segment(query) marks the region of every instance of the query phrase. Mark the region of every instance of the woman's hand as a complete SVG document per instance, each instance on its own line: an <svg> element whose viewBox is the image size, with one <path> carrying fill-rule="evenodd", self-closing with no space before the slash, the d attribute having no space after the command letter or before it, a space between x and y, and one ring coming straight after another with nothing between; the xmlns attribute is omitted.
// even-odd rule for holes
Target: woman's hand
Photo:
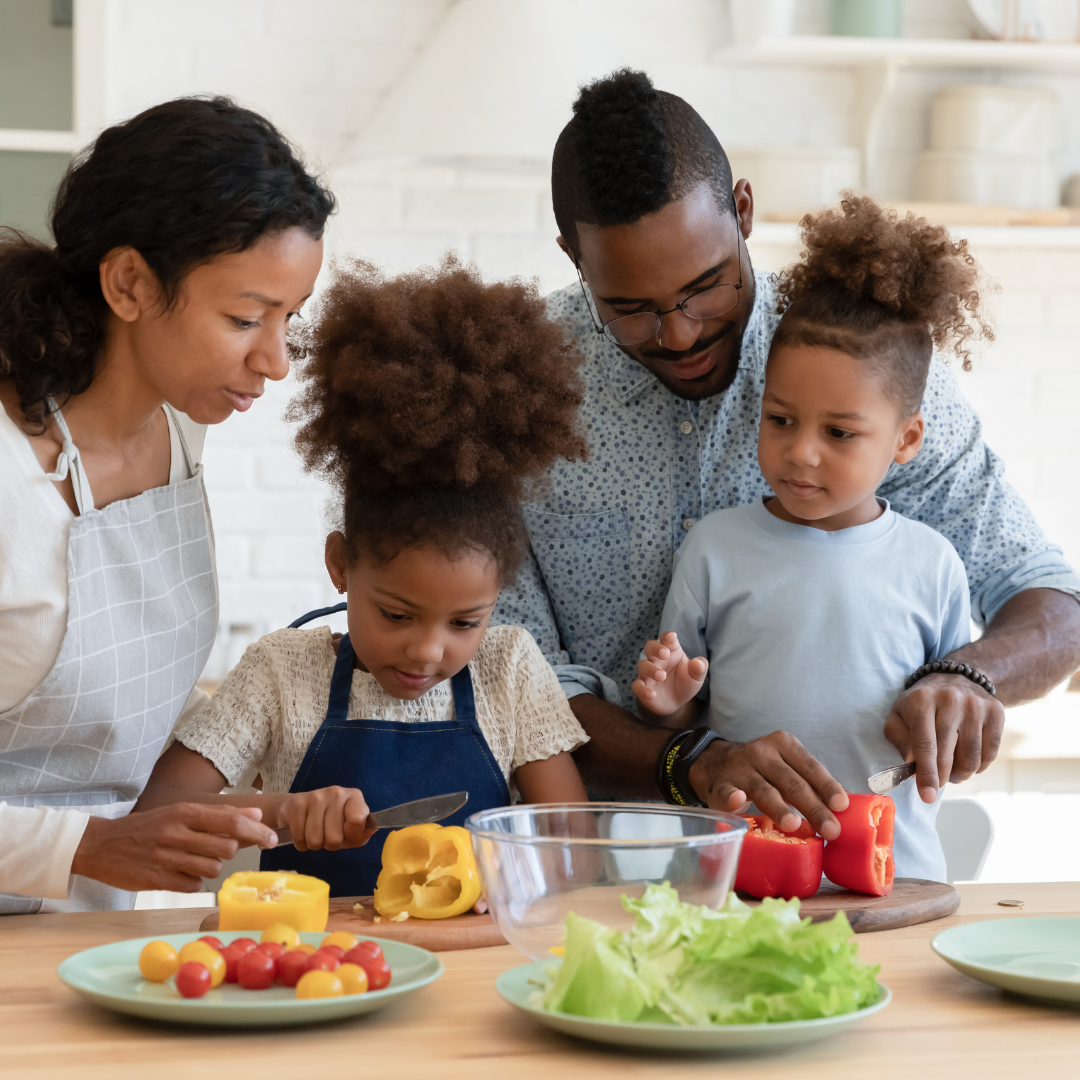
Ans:
<svg viewBox="0 0 1080 1080"><path fill-rule="evenodd" d="M73 859L72 872L128 891L151 890L198 892L204 879L213 879L221 873L222 863L234 857L241 846L273 847L276 842L275 832L262 823L260 809L180 803L115 819L91 817Z"/></svg>
<svg viewBox="0 0 1080 1080"><path fill-rule="evenodd" d="M333 786L284 796L276 814L279 826L286 826L291 830L293 842L298 851L321 850L335 851L341 849L362 846L376 830L365 827L369 811L362 794L358 789Z"/></svg>
<svg viewBox="0 0 1080 1080"><path fill-rule="evenodd" d="M657 640L649 640L644 647L645 659L638 661L638 678L632 684L631 689L648 711L658 716L669 717L690 705L704 683L708 668L708 660L703 657L691 659L686 656L676 634L669 630Z"/></svg>

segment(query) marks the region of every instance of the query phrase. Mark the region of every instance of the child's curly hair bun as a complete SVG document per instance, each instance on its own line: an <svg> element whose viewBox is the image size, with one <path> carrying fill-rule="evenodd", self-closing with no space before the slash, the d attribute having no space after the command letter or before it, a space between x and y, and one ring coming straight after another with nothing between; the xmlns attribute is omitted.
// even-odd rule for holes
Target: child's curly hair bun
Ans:
<svg viewBox="0 0 1080 1080"><path fill-rule="evenodd" d="M354 555L360 546L388 559L404 547L431 541L451 555L468 548L487 548L507 572L516 569L526 544L519 503L538 492L546 470L557 458L584 459L587 448L577 416L585 388L578 371L582 356L560 325L548 319L537 286L515 281L484 284L478 272L449 255L440 267L389 278L362 260L338 264L311 321L293 335L292 348L303 388L290 405L288 419L301 422L295 442L306 469L329 478L344 498L346 540Z"/></svg>
<svg viewBox="0 0 1080 1080"><path fill-rule="evenodd" d="M917 370L908 371L902 396L911 397L916 381L921 395L933 346L956 353L965 371L971 369L970 346L975 339L993 340L993 331L980 312L980 271L964 240L952 240L946 228L909 213L901 219L895 211L882 208L871 199L844 192L839 207L804 217L800 223L804 249L801 261L779 275L778 310L785 313L773 345L783 342L826 345L859 357L871 357L907 339L909 366L922 367L921 382Z"/></svg>

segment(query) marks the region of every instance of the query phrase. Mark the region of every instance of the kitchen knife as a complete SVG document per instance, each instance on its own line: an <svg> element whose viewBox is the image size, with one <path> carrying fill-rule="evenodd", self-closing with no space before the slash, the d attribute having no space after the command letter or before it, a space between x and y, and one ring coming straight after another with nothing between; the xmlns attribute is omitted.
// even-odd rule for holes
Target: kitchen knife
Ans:
<svg viewBox="0 0 1080 1080"><path fill-rule="evenodd" d="M468 799L468 791L460 791L407 802L370 813L368 819L368 826L376 829L389 828L402 828L413 825L440 821L451 815L465 805ZM293 841L290 828L280 828L275 830L278 839L277 846L291 845Z"/></svg>
<svg viewBox="0 0 1080 1080"><path fill-rule="evenodd" d="M911 762L900 765L885 769L869 777L867 783L873 793L883 795L891 791L916 773L916 762Z"/></svg>

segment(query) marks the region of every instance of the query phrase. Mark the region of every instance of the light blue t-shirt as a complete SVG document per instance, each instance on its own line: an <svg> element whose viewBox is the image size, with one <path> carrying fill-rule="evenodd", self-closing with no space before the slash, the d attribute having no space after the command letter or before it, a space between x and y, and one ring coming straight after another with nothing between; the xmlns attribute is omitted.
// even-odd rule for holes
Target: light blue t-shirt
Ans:
<svg viewBox="0 0 1080 1080"><path fill-rule="evenodd" d="M760 498L748 505L711 513L694 526L675 557L673 579L662 617L662 631L675 630L688 657L707 655L711 667L700 697L709 703L709 725L725 738L744 742L780 729L794 734L849 792L868 792L867 777L903 760L883 735L883 725L907 677L914 669L967 643L970 638L969 592L964 566L950 542L934 529L893 512L882 499L883 515L868 524L831 532L786 522L772 515ZM945 880L945 861L935 827L937 806L922 803L913 779L891 792L897 806L894 851L897 876Z"/></svg>

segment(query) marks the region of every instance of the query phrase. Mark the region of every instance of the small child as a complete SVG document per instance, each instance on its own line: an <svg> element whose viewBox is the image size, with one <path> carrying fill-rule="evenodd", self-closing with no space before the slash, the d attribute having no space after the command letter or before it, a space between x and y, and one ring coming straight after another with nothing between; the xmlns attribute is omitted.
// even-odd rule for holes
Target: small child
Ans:
<svg viewBox="0 0 1080 1080"><path fill-rule="evenodd" d="M585 801L585 792L570 752L587 740L547 662L526 629L488 625L501 586L515 577L528 543L520 508L555 458L583 459L587 447L577 428L580 358L551 321L535 288L515 283L483 284L476 273L449 260L438 272L419 272L387 280L362 262L336 272L311 328L297 338L303 389L290 406L290 418L302 422L295 441L306 468L330 479L341 501L342 529L329 533L325 563L338 593L347 593L348 634L339 638L327 628L276 630L251 646L205 707L175 730L176 741L158 761L138 809L182 799L260 807L267 825L290 828L296 844L263 853L263 868L309 872L331 882L331 895L371 895L380 867L383 832L367 845L367 810L465 788L468 804L443 824L461 824L471 813L510 803L513 786L525 802ZM261 776L261 796L210 795L238 782L254 765Z"/></svg>
<svg viewBox="0 0 1080 1080"><path fill-rule="evenodd" d="M927 526L895 514L874 492L890 469L901 469L919 453L925 423L920 408L934 346L952 345L970 369L965 349L979 301L974 262L945 232L911 216L901 222L866 198L846 197L840 209L803 220L804 260L782 275L779 291L782 314L767 361L758 447L759 466L774 495L756 503L710 514L695 526L677 554L659 641L649 641L633 688L646 712L666 717L670 727L693 726L698 700L708 703L709 725L724 738L745 742L779 729L792 733L849 791L866 793L868 776L900 761L884 733L885 722L910 673L970 641L969 588L962 562L947 539ZM934 826L938 806L923 803L913 782L896 788L895 863L897 876L945 880L944 855Z"/></svg>

